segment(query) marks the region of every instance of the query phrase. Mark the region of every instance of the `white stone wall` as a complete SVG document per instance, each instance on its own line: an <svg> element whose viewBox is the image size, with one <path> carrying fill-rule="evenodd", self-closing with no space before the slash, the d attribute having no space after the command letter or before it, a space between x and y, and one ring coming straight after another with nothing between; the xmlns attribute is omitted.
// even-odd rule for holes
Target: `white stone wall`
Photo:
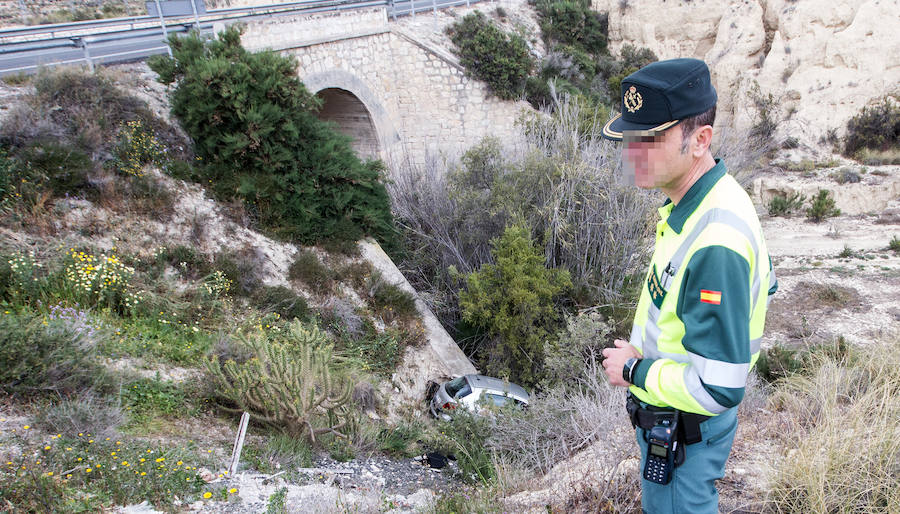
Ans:
<svg viewBox="0 0 900 514"><path fill-rule="evenodd" d="M298 16L278 16L249 23L242 37L242 43L247 49L256 50L268 49L277 50L331 41L354 35L369 34L387 29L387 18L385 8L328 12Z"/></svg>
<svg viewBox="0 0 900 514"><path fill-rule="evenodd" d="M248 48L271 48L296 56L300 64L300 77L314 92L327 87L338 87L354 93L368 108L378 131L384 158L407 158L416 163L424 163L427 155L442 152L458 152L473 145L487 135L505 137L513 134L515 121L523 109L531 108L524 102L509 102L490 97L484 83L467 78L454 56L388 23L384 9L323 14L295 20L272 20L249 24L242 40Z"/></svg>

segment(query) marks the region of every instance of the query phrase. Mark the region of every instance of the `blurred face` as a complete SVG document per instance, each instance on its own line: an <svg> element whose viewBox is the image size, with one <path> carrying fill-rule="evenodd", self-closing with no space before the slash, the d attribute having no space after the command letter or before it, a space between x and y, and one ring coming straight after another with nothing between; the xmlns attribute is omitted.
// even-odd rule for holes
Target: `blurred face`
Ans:
<svg viewBox="0 0 900 514"><path fill-rule="evenodd" d="M664 189L673 184L690 168L690 155L682 152L682 130L679 124L663 132L635 131L623 131L623 138L624 147L622 155L624 169L629 179L633 179L635 185L644 189L659 188Z"/></svg>

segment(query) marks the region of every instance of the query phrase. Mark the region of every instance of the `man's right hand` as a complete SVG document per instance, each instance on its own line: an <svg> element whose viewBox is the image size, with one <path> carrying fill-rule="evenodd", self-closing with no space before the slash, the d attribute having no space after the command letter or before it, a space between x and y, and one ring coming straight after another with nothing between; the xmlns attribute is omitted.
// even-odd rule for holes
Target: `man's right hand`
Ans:
<svg viewBox="0 0 900 514"><path fill-rule="evenodd" d="M615 386L628 387L632 385L623 379L623 369L627 360L633 357L640 359L642 355L628 342L620 339L614 340L615 348L607 348L602 351L604 357L603 366L611 384Z"/></svg>

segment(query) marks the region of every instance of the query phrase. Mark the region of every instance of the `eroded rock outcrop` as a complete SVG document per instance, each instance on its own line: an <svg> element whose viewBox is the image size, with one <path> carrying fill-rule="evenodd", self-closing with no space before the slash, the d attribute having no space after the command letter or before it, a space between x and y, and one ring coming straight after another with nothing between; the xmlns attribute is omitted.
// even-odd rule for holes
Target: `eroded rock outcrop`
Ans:
<svg viewBox="0 0 900 514"><path fill-rule="evenodd" d="M593 0L594 9L609 12L610 47L614 52L626 43L651 48L660 58L693 57L704 59L710 64L714 82L720 91L719 123L732 123L742 130L755 124L757 112L749 93L755 81L763 94L772 93L779 118L785 119L776 132L778 139L792 136L811 149L818 148L820 139L834 128L842 136L848 119L873 100L887 94L900 92L900 16L900 0L867 0L859 2L820 0L795 1L775 0L684 1L648 0Z"/></svg>

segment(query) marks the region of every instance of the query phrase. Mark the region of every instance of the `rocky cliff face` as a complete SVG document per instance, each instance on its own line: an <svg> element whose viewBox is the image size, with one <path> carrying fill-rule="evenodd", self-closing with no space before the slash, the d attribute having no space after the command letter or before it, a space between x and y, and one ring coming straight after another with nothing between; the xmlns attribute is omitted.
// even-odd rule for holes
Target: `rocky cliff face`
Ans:
<svg viewBox="0 0 900 514"><path fill-rule="evenodd" d="M780 124L776 136L780 138L792 136L811 149L821 148L820 138L834 128L842 136L847 120L873 99L900 91L900 4L899 0L866 0L858 2L826 0L730 0L726 2L711 0L593 0L594 9L609 12L610 47L615 51L626 43L651 48L660 58L695 57L709 62L720 97L719 124L732 124L740 130L755 123L756 110L751 100L750 91L755 81L763 94L772 93L784 122Z"/></svg>

